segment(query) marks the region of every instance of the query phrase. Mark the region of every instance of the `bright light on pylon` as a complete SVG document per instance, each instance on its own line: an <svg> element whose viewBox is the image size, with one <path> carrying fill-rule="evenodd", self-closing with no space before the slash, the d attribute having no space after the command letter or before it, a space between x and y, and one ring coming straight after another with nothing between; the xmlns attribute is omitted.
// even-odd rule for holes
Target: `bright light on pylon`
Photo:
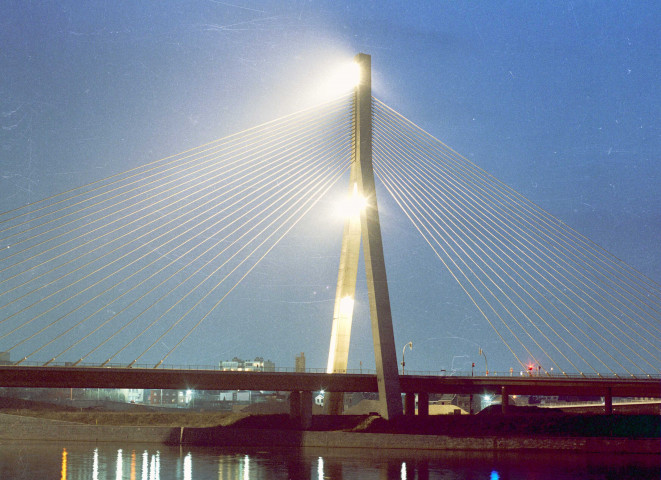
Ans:
<svg viewBox="0 0 661 480"><path fill-rule="evenodd" d="M361 67L356 62L352 61L341 68L337 76L343 80L348 86L353 87L357 86L360 82L361 78Z"/></svg>
<svg viewBox="0 0 661 480"><path fill-rule="evenodd" d="M353 311L354 302L353 298L349 296L346 296L340 300L339 311L340 316L351 316Z"/></svg>
<svg viewBox="0 0 661 480"><path fill-rule="evenodd" d="M328 78L327 84L330 89L336 90L338 94L340 94L358 85L361 78L361 70L359 65L355 62L351 61L339 66Z"/></svg>
<svg viewBox="0 0 661 480"><path fill-rule="evenodd" d="M327 373L333 373L335 370L335 361L336 349L338 342L338 336L346 324L350 325L353 312L354 300L349 294L340 299L336 314L338 317L336 322L334 319L331 334L331 338L328 363L327 366Z"/></svg>
<svg viewBox="0 0 661 480"><path fill-rule="evenodd" d="M324 75L323 80L318 84L316 97L318 101L325 101L337 98L343 94L348 92L359 84L361 77L361 67L356 63L352 61L337 66L331 71Z"/></svg>
<svg viewBox="0 0 661 480"><path fill-rule="evenodd" d="M338 205L337 210L338 215L344 218L348 218L354 216L358 216L367 205L367 199L358 193L357 184L354 183L354 186L352 194L346 198Z"/></svg>

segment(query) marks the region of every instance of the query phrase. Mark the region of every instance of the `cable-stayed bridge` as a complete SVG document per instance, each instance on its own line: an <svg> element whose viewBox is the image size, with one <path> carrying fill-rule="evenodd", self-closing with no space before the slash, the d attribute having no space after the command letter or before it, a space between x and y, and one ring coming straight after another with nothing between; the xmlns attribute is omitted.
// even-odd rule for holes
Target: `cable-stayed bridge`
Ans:
<svg viewBox="0 0 661 480"><path fill-rule="evenodd" d="M355 227L347 220L334 318L348 317L349 332L353 297L341 294L344 256L352 241L359 248L365 211L376 211L376 197L359 197L356 149L366 147L357 110L369 108L369 153L381 195L389 193L443 267L453 277L523 372L532 368L538 377L591 377L612 382L628 379L658 382L661 339L661 291L659 285L577 233L371 95L360 105L357 91L336 100L1 214L0 219L0 351L11 353L14 365L89 367L163 367L178 349L196 350L196 337L206 324L222 319L224 302L331 190L349 181L348 215L356 215ZM343 372L329 358L328 372ZM331 339L331 358L337 342ZM385 343L375 340L375 350Z"/></svg>

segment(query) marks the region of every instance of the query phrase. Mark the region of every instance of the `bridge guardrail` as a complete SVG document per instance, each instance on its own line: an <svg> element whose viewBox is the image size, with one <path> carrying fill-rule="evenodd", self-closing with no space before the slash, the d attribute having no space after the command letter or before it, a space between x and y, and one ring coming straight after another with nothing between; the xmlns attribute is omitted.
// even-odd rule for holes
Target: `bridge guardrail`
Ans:
<svg viewBox="0 0 661 480"><path fill-rule="evenodd" d="M471 372L455 371L447 371L442 369L434 371L421 371L407 370L403 375L410 376L446 376L467 377L471 376L480 377L511 377L524 378L533 377L579 379L610 379L619 378L623 380L646 380L657 379L661 381L661 374L643 374L639 375L619 374L556 373L556 372L533 373L521 372L517 374L508 371L504 372L490 371L488 375L471 375ZM106 368L154 369L154 364L136 364L129 367L125 364L109 363L104 365L88 363L80 363L74 366L72 362L52 362L47 366L57 367ZM159 365L157 369L170 370L197 370L230 371L219 366L207 365L185 365L169 364L167 365ZM349 369L340 373L375 375L375 370L361 368L359 369ZM272 372L295 373L296 369L292 367L276 367L265 372ZM44 367L43 362L26 361L15 364L8 365ZM304 373L326 373L326 368L306 368Z"/></svg>
<svg viewBox="0 0 661 480"><path fill-rule="evenodd" d="M631 375L623 373L619 374L600 374L578 373L558 373L554 372L530 373L524 372L517 374L514 372L499 372L489 371L488 375L482 374L471 375L471 372L453 371L455 372L437 371L419 371L407 370L405 375L418 376L449 376L468 377L472 376L477 377L498 377L527 378L534 377L548 378L589 379L612 379L619 378L623 380L644 380L657 379L661 380L661 374L649 374Z"/></svg>

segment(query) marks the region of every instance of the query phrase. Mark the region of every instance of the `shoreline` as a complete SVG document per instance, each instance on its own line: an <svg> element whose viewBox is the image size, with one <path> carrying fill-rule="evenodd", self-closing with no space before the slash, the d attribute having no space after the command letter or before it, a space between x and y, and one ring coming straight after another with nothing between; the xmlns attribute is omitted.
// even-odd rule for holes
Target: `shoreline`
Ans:
<svg viewBox="0 0 661 480"><path fill-rule="evenodd" d="M436 451L556 451L584 453L635 454L661 454L661 443L658 437L650 438L587 436L576 436L516 434L503 435L491 434L478 436L472 435L446 435L397 432L393 433L327 430L319 431L279 428L253 428L238 426L193 427L92 425L4 414L0 414L0 441L63 441L97 443L114 443L119 442L163 444L173 446L238 447L334 448L377 449Z"/></svg>
<svg viewBox="0 0 661 480"><path fill-rule="evenodd" d="M493 435L477 437L471 436L462 437L443 435L432 435L397 433L375 433L331 431L318 432L314 431L297 432L278 430L236 429L226 429L210 433L195 431L200 429L182 429L180 445L261 447L277 445L292 448L341 448L440 451L554 451L585 453L661 454L661 445L658 438L581 437L541 436L510 436L506 437Z"/></svg>

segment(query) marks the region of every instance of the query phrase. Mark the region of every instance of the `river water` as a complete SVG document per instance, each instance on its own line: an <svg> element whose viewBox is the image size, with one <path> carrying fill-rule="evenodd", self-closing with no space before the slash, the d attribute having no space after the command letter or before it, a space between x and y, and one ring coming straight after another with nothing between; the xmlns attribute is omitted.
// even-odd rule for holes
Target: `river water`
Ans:
<svg viewBox="0 0 661 480"><path fill-rule="evenodd" d="M301 450L263 449L255 450L172 447L150 444L99 444L56 442L0 442L0 480L62 479L77 480L116 480L297 479L409 479L490 480L636 479L641 480L661 478L660 457L655 455L588 455L569 453L515 453L423 452L344 449L311 449Z"/></svg>

